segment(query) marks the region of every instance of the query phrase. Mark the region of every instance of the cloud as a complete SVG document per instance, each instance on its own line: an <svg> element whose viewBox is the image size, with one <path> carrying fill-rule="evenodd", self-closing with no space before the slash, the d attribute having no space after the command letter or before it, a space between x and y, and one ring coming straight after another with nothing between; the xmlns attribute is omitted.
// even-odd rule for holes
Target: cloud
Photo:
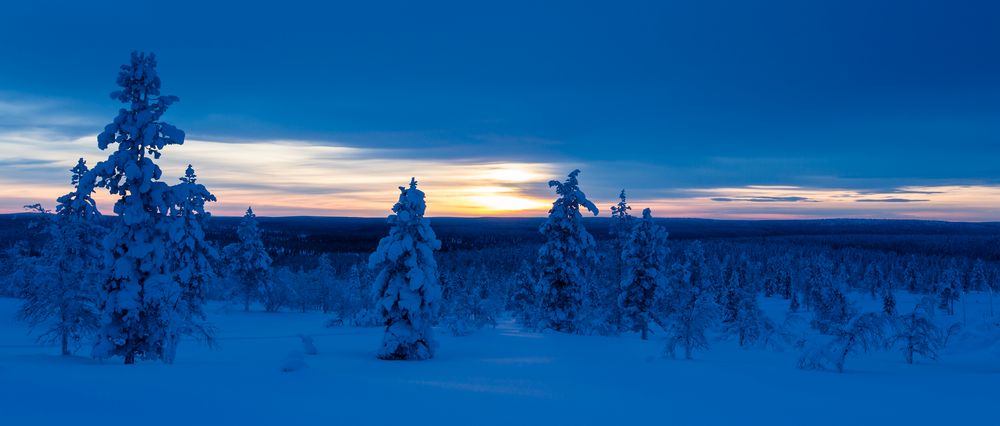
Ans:
<svg viewBox="0 0 1000 426"><path fill-rule="evenodd" d="M194 165L201 179L221 200L209 207L216 215L239 215L250 203L263 215L316 215L385 216L398 196L396 188L415 176L427 194L430 216L483 216L506 215L539 216L546 214L555 195L546 184L550 179L563 179L570 170L581 168L580 186L605 213L623 186L637 211L650 206L658 217L699 217L741 219L842 217L879 218L928 218L950 220L1000 220L1000 184L936 181L905 185L884 180L844 179L831 176L808 177L779 174L758 181L765 171L780 169L779 158L762 165L740 159L716 159L705 164L668 165L631 161L588 161L555 155L514 156L494 154L506 150L519 151L525 145L560 147L560 141L479 134L479 142L452 148L437 140L428 148L419 143L406 143L412 135L393 133L378 137L400 137L401 142L365 146L359 133L354 142L331 138L316 140L265 138L190 137L184 145L168 147L159 163L167 183L174 183L189 163ZM51 209L56 197L69 191L69 170L81 156L92 165L109 155L97 149L94 133L107 121L59 114L70 105L55 100L5 100L0 105L0 212L21 212L21 205L41 202ZM113 201L109 194L96 195L103 210L108 211ZM43 116L54 113L51 123ZM732 185L749 180L755 184Z"/></svg>
<svg viewBox="0 0 1000 426"><path fill-rule="evenodd" d="M806 197L792 196L783 196L779 197L769 196L761 196L759 197L715 197L711 198L712 201L721 202L819 202Z"/></svg>
<svg viewBox="0 0 1000 426"><path fill-rule="evenodd" d="M917 199L895 198L885 198L883 199L856 199L855 202L869 202L878 203L882 202L889 203L900 203L923 202L927 202L931 200L925 199Z"/></svg>

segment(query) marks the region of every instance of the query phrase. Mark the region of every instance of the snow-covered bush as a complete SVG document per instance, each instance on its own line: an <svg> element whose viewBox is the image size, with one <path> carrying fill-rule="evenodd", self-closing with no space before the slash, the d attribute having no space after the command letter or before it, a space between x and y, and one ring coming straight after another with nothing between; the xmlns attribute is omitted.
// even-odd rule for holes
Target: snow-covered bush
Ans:
<svg viewBox="0 0 1000 426"><path fill-rule="evenodd" d="M441 295L437 266L433 251L440 249L440 244L424 215L426 208L424 193L417 189L417 181L412 178L409 187L400 187L399 201L392 208L393 214L387 218L390 225L389 235L381 239L376 250L369 258L369 269L380 270L374 282L375 293L379 296L375 306L380 310L385 328L382 345L378 352L378 358L393 360L419 360L433 357L436 344L433 337L432 326L436 318Z"/></svg>
<svg viewBox="0 0 1000 426"><path fill-rule="evenodd" d="M807 348L799 360L798 367L804 369L835 369L839 372L843 372L848 357L855 355L886 348L889 337L888 333L890 326L888 318L882 313L864 313L855 317L845 325L830 331L834 337L825 343Z"/></svg>
<svg viewBox="0 0 1000 426"><path fill-rule="evenodd" d="M462 270L445 272L442 276L442 285L444 302L443 307L442 323L455 335L467 335L486 326L496 326L504 307L504 295L500 286L501 280L489 277L485 270L479 267L469 267Z"/></svg>
<svg viewBox="0 0 1000 426"><path fill-rule="evenodd" d="M895 333L892 338L894 344L898 346L908 363L913 363L915 354L933 360L937 359L937 353L945 345L945 333L933 322L934 308L934 302L931 298L925 297L916 305L911 313L895 318Z"/></svg>

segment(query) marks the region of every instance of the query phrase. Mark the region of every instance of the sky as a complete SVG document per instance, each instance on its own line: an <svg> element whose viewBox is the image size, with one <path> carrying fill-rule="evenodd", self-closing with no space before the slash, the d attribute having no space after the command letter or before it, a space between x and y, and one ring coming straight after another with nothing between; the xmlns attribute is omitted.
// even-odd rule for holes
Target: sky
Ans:
<svg viewBox="0 0 1000 426"><path fill-rule="evenodd" d="M188 132L185 145L167 147L160 162L166 181L175 182L189 162L220 201L209 208L216 215L238 215L250 204L259 215L385 216L412 175L426 192L430 216L543 216L555 196L546 183L579 168L581 187L606 215L623 187L636 211L650 206L655 216L742 219L857 217L1000 221L1000 3L991 1L601 1L517 1L215 2L165 1L91 2L38 0L5 3L0 18L0 177L0 212L22 212L21 205L39 202L51 208L56 197L69 191L69 170L81 156L92 165L108 156L97 148L96 137L121 106L110 98L118 68L133 50L156 52L164 93L180 97L163 119ZM110 211L110 196L98 195L103 210Z"/></svg>

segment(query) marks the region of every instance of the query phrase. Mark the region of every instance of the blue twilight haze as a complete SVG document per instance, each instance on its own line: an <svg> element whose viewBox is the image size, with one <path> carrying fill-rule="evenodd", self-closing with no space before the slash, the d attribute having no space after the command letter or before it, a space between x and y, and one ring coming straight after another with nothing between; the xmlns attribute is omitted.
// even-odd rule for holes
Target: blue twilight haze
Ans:
<svg viewBox="0 0 1000 426"><path fill-rule="evenodd" d="M706 1L631 2L396 2L151 2L17 1L4 4L0 24L0 176L0 212L19 211L22 204L51 201L67 189L69 170L79 157L101 160L94 137L114 116L118 107L109 97L117 68L133 50L156 52L164 92L181 98L164 118L187 132L189 144L164 150L165 177L173 184L190 162L221 200L215 212L235 215L252 202L262 215L303 214L382 216L393 200L395 188L416 174L428 195L429 215L542 215L553 198L545 183L579 167L581 187L606 210L624 186L638 206L651 206L658 216L743 217L901 217L1000 221L1000 3L987 1Z"/></svg>

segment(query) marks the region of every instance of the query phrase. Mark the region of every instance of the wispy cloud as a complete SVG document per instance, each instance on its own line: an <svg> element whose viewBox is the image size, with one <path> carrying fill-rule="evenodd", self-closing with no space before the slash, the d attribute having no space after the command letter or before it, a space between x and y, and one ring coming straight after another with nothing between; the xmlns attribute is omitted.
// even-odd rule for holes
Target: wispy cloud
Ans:
<svg viewBox="0 0 1000 426"><path fill-rule="evenodd" d="M741 201L750 202L817 202L806 197L794 196L759 196L757 197L714 197L709 199L718 202L737 202Z"/></svg>
<svg viewBox="0 0 1000 426"><path fill-rule="evenodd" d="M192 137L184 145L168 147L159 163L166 182L175 182L188 163L194 165L202 181L220 198L210 209L216 214L237 215L250 204L263 215L326 215L381 216L388 213L398 194L396 188L415 176L428 195L429 215L443 216L545 215L554 196L546 181L561 178L570 170L580 167L583 190L606 212L620 189L625 187L635 208L652 207L656 216L730 218L801 218L836 217L923 218L957 220L1000 220L1000 186L988 183L950 184L943 182L895 186L887 183L816 176L804 180L818 185L782 184L780 178L766 180L760 185L717 184L736 181L746 162L716 159L706 163L680 167L638 162L582 161L560 156L536 156L550 161L529 161L486 151L457 153L438 143L430 149L418 143L407 143L404 132L378 136L404 139L397 143L363 144L332 139L308 140L264 138ZM69 191L69 170L81 156L93 164L109 155L97 149L94 132L105 120L68 113L70 104L52 99L4 98L0 103L0 212L20 211L22 205L38 202L51 206L56 197ZM555 146L560 142L539 139L486 135L479 138L496 146L531 144ZM96 196L103 210L108 211L113 200L105 193Z"/></svg>
<svg viewBox="0 0 1000 426"><path fill-rule="evenodd" d="M858 199L854 201L859 202L884 203L902 203L923 202L927 202L931 200L925 199L918 199L896 198L870 199Z"/></svg>

